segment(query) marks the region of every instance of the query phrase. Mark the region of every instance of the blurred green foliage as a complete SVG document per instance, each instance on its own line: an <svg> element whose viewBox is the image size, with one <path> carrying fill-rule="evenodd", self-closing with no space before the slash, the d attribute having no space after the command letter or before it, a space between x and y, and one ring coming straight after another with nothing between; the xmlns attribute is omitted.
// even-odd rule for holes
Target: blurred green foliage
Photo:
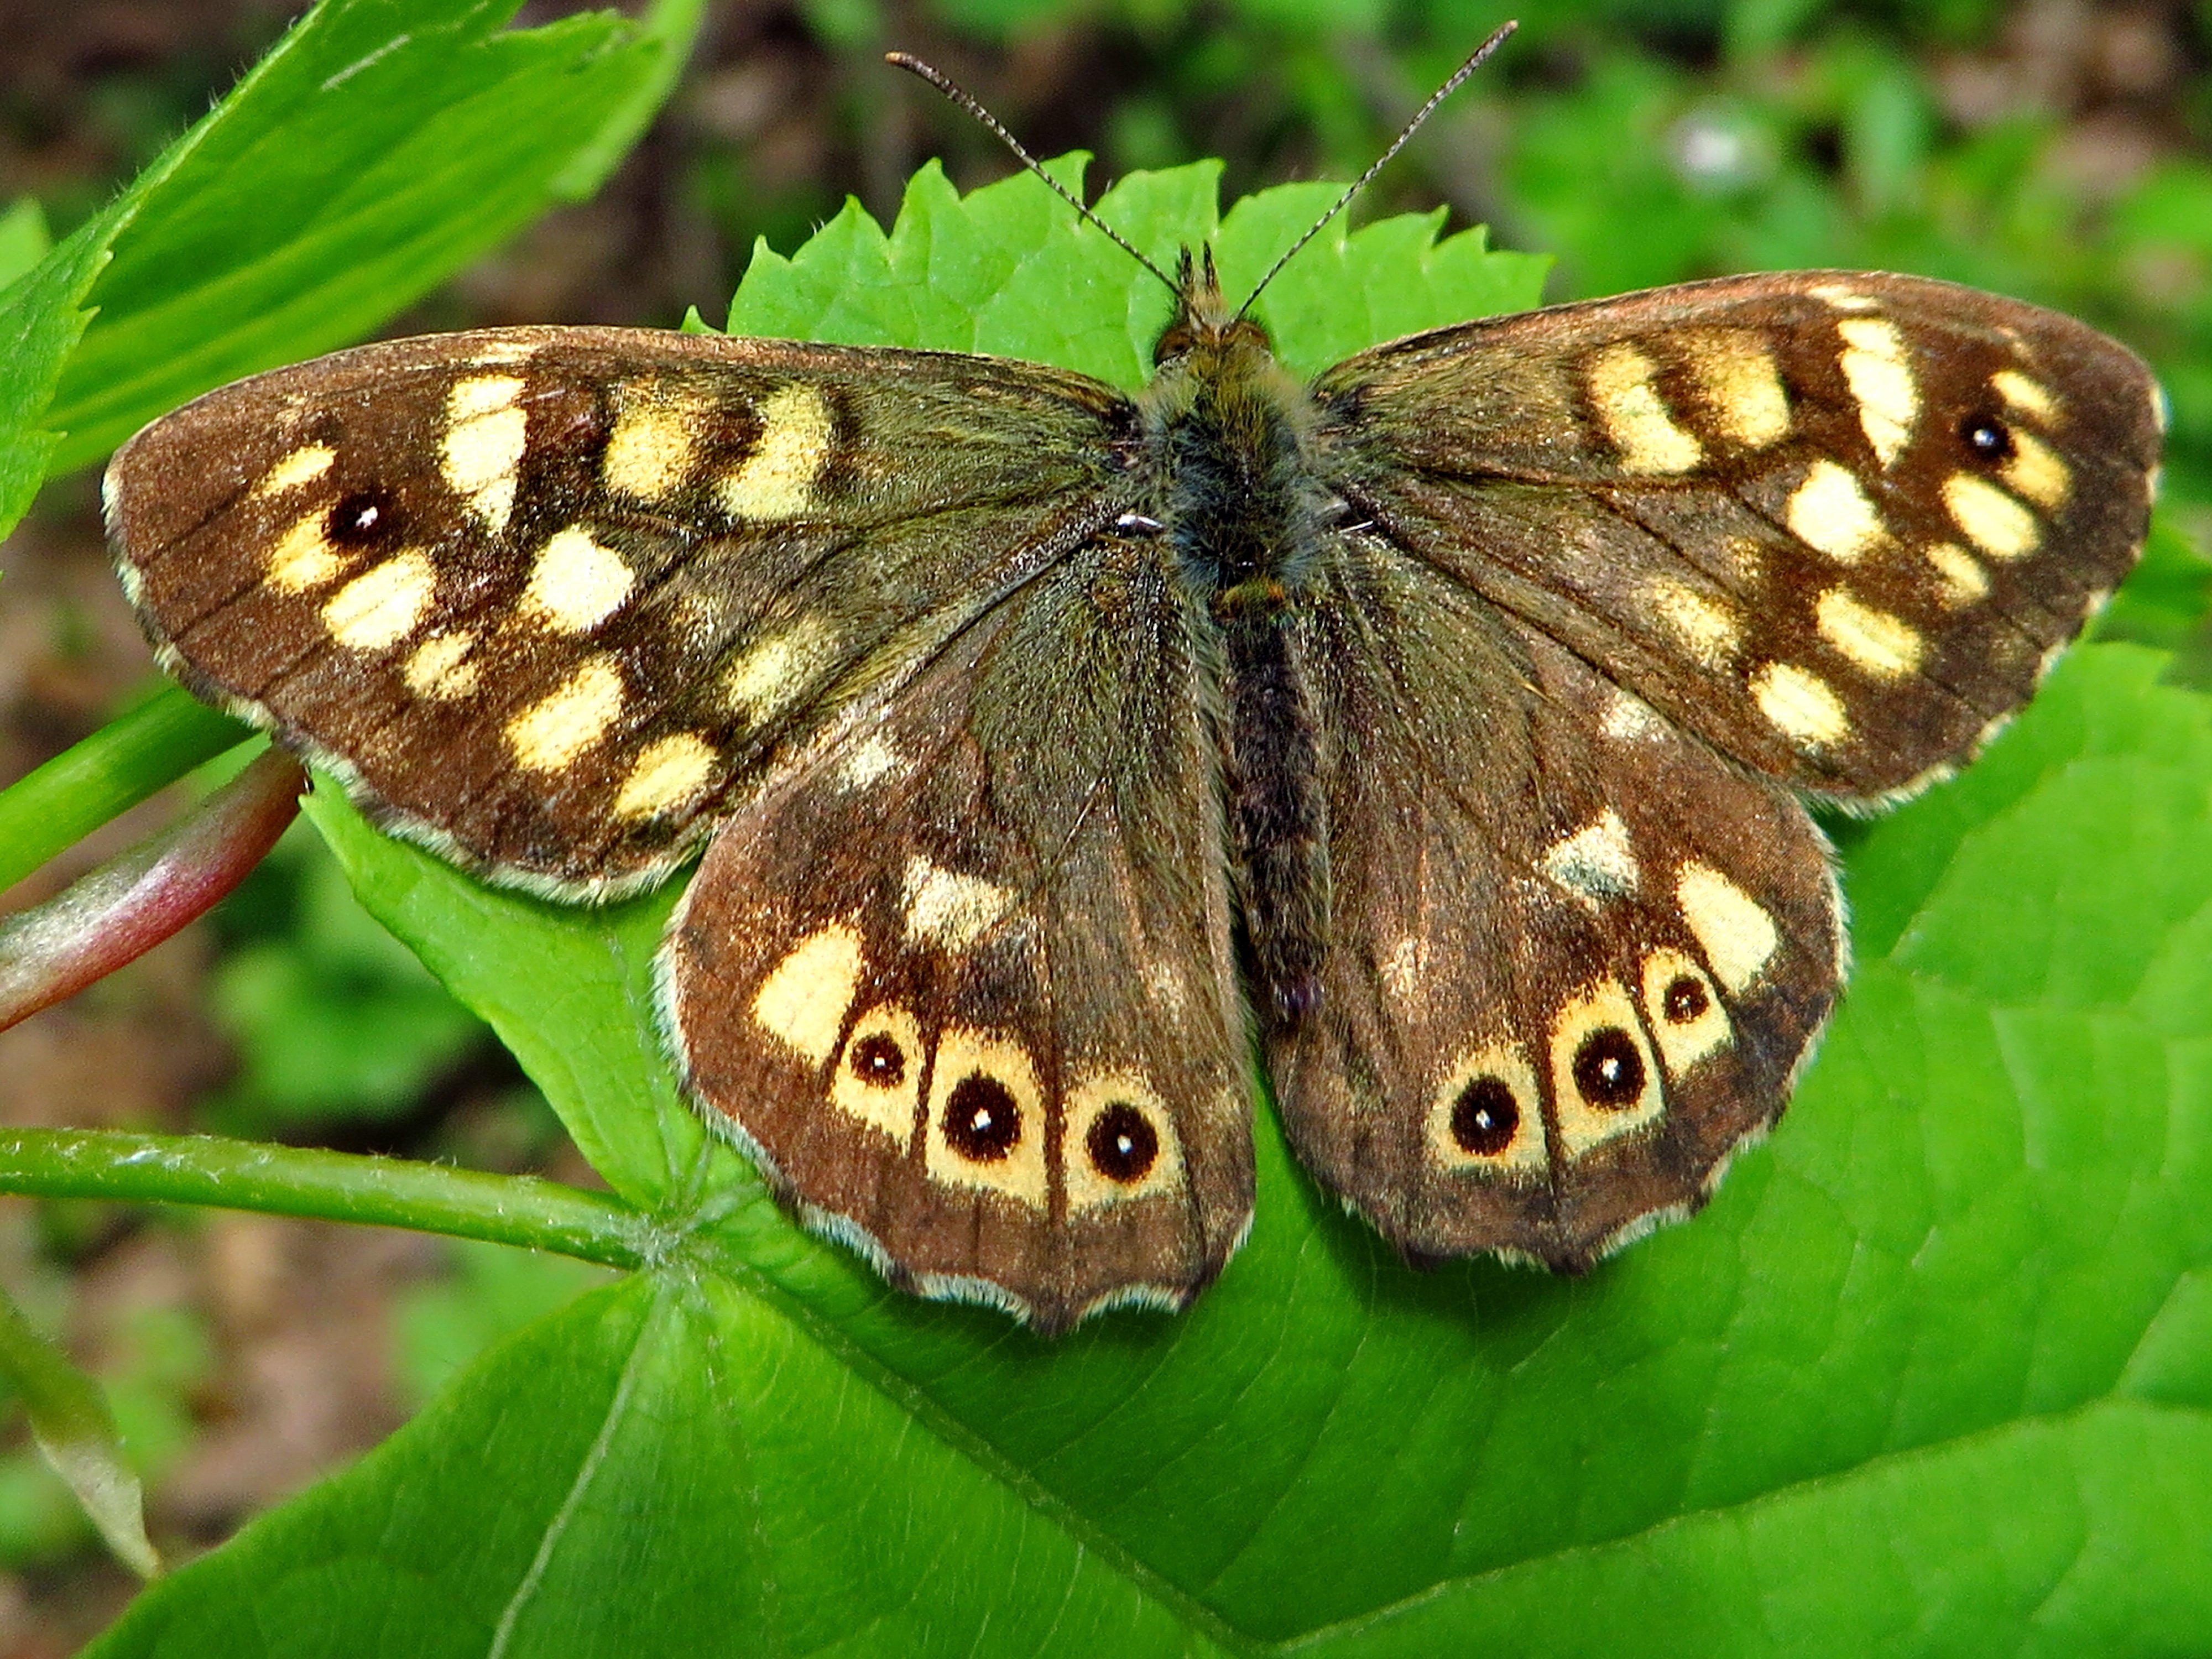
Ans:
<svg viewBox="0 0 2212 1659"><path fill-rule="evenodd" d="M318 836L297 823L220 913L230 944L211 985L212 1012L240 1056L238 1074L204 1108L204 1127L221 1133L287 1139L343 1124L386 1120L410 1110L428 1086L487 1037L481 1023L453 1002L412 954L363 912Z"/></svg>

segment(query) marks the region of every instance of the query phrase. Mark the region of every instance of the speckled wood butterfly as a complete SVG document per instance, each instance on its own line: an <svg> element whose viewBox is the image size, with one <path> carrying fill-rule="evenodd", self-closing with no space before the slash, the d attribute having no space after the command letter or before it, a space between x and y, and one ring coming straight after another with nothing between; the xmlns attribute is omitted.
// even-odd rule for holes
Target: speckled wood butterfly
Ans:
<svg viewBox="0 0 2212 1659"><path fill-rule="evenodd" d="M1838 991L1846 936L1828 848L1803 802L1887 803L1954 765L2011 714L2138 554L2160 440L2156 388L2134 356L2074 320L2015 301L1909 276L1819 271L1713 281L1460 325L1363 351L1301 386L1219 291L1210 256L1184 257L1152 380L1136 398L1072 372L979 356L580 327L505 329L375 344L223 387L146 428L115 458L106 487L123 582L171 672L336 773L383 823L490 879L562 900L603 901L654 884L705 846L661 955L667 1036L696 1101L815 1229L851 1243L910 1290L994 1303L1049 1331L1116 1304L1183 1304L1223 1268L1250 1221L1252 1036L1304 1167L1413 1257L1493 1252L1571 1271L1704 1199L1731 1152L1771 1125Z"/></svg>

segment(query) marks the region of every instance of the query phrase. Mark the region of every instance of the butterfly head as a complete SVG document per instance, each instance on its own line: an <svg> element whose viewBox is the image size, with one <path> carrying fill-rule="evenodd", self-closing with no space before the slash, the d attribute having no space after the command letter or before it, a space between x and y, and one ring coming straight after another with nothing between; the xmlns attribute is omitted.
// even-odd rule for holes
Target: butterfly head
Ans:
<svg viewBox="0 0 2212 1659"><path fill-rule="evenodd" d="M1212 250L1206 246L1196 258L1187 246L1181 252L1175 286L1176 307L1175 316L1156 342L1153 356L1156 368L1182 358L1225 357L1249 350L1272 356L1272 343L1264 328L1224 301Z"/></svg>

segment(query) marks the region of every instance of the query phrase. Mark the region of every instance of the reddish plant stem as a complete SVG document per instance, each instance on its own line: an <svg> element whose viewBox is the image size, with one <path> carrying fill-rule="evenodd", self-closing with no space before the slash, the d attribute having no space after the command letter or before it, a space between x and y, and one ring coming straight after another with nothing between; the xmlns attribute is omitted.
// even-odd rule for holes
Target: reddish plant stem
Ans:
<svg viewBox="0 0 2212 1659"><path fill-rule="evenodd" d="M50 901L0 920L0 1030L68 997L173 935L234 889L268 852L296 814L307 776L291 756L272 749L174 823L85 876Z"/></svg>

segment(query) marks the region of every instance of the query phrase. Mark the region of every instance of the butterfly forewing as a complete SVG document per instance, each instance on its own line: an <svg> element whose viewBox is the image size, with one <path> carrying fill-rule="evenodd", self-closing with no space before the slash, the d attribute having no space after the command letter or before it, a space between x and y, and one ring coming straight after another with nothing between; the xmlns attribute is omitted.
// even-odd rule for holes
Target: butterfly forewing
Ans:
<svg viewBox="0 0 2212 1659"><path fill-rule="evenodd" d="M1397 542L1550 635L1727 754L1802 787L1850 799L1891 795L1953 762L2031 694L2047 661L2134 562L2145 532L2160 434L2155 385L2138 359L2078 322L2022 303L1918 278L1814 271L1693 284L1443 330L1359 355L1316 384L1340 489Z"/></svg>
<svg viewBox="0 0 2212 1659"><path fill-rule="evenodd" d="M805 1211L915 1289L999 1303L1049 1330L1115 1301L1180 1305L1215 1274L1242 1237L1250 1214L1249 1070L1234 976L1216 771L1187 595L1146 545L1109 537L1092 542L966 630L894 699L866 703L774 777L711 847L672 929L664 963L673 1032L695 1091Z"/></svg>
<svg viewBox="0 0 2212 1659"><path fill-rule="evenodd" d="M167 662L183 678L331 763L386 821L492 875L567 896L603 895L658 878L757 775L855 690L895 684L955 629L1094 526L1108 449L1128 414L1111 391L1078 376L980 359L611 330L504 330L368 347L218 390L140 434L112 463L108 491L125 581Z"/></svg>

